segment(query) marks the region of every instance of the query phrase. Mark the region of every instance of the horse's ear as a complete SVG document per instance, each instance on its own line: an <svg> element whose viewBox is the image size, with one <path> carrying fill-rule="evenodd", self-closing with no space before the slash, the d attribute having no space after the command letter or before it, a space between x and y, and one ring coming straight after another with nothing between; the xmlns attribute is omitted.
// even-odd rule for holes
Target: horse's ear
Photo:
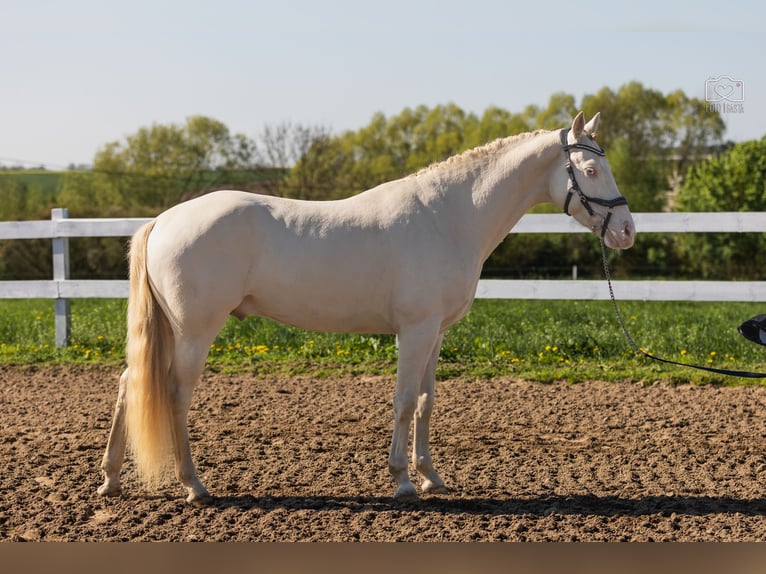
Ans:
<svg viewBox="0 0 766 574"><path fill-rule="evenodd" d="M584 116L583 112L581 110L574 119L572 125L569 137L573 139L573 143L577 142L580 138L585 127Z"/></svg>
<svg viewBox="0 0 766 574"><path fill-rule="evenodd" d="M585 134L592 136L590 137L595 137L598 129L599 122L600 116L600 112L597 112L591 119L584 127Z"/></svg>

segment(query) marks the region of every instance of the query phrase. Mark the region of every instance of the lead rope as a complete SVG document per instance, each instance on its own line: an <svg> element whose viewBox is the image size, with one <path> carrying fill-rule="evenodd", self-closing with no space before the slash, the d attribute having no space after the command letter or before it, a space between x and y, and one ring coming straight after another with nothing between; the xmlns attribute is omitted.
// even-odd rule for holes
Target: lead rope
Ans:
<svg viewBox="0 0 766 574"><path fill-rule="evenodd" d="M638 353L650 359L669 364L692 368L729 376L733 376L749 378L766 378L766 373L721 369L679 362L654 356L639 347L629 332L625 324L617 304L614 292L609 269L605 244L602 236L600 242L604 272L608 285L611 301L619 324L625 336L634 352Z"/></svg>

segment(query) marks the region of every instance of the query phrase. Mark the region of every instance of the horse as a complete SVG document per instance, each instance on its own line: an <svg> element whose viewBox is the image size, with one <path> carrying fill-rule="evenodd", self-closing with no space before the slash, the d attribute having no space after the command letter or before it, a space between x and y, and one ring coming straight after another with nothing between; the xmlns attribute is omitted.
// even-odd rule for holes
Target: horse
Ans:
<svg viewBox="0 0 766 574"><path fill-rule="evenodd" d="M383 184L346 199L327 201L302 201L229 190L214 192L173 206L140 228L131 239L129 253L130 287L127 316L126 369L121 373L111 429L101 467L105 478L97 493L104 496L121 495L120 472L129 448L142 483L153 486L174 460L176 475L194 505L209 504L214 500L198 478L191 455L187 421L193 391L203 372L210 346L230 314L238 319L257 314L289 325L314 331L397 334L399 346L393 405L394 418L388 468L395 482L394 500L416 500L420 497L408 473L409 425L414 425L411 461L422 478L421 492L441 495L449 490L434 468L429 448L429 425L434 403L435 372L444 332L466 314L474 299L483 263L526 211L538 204L550 201L598 235L611 249L627 249L633 245L636 230L626 200L619 192L604 153L594 139L601 115L595 114L587 124L581 111L568 129L537 131L503 138L462 153L403 178Z"/></svg>

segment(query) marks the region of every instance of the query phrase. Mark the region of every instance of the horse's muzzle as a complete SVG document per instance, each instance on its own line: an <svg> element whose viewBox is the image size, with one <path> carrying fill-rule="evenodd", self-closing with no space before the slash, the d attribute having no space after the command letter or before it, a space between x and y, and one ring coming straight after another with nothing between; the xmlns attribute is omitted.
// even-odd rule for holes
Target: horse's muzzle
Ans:
<svg viewBox="0 0 766 574"><path fill-rule="evenodd" d="M621 220L613 217L604 234L603 238L607 246L612 249L627 249L633 246L635 235L635 227L632 220Z"/></svg>

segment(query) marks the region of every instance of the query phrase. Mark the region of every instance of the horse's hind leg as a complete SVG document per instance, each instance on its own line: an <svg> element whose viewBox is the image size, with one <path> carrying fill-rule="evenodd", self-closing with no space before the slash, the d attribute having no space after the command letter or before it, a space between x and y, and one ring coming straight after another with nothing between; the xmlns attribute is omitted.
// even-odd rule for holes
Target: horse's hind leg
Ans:
<svg viewBox="0 0 766 574"><path fill-rule="evenodd" d="M443 494L448 491L443 481L433 468L432 460L429 447L429 436L430 420L434 402L435 373L440 351L443 335L438 338L433 350L421 383L414 419L414 434L413 463L419 472L425 479L421 486L422 490L427 493Z"/></svg>
<svg viewBox="0 0 766 574"><path fill-rule="evenodd" d="M114 411L113 422L101 466L105 476L105 481L98 489L98 494L105 496L116 496L121 494L120 472L124 462L126 445L125 411L126 407L125 397L127 381L127 369L121 374L117 399Z"/></svg>
<svg viewBox="0 0 766 574"><path fill-rule="evenodd" d="M199 344L188 344L178 343L176 349L171 376L172 387L173 429L176 477L188 491L187 502L199 506L210 504L213 498L202 484L197 475L191 454L188 429L188 413L191 403L193 391L202 373L209 348L209 343Z"/></svg>

